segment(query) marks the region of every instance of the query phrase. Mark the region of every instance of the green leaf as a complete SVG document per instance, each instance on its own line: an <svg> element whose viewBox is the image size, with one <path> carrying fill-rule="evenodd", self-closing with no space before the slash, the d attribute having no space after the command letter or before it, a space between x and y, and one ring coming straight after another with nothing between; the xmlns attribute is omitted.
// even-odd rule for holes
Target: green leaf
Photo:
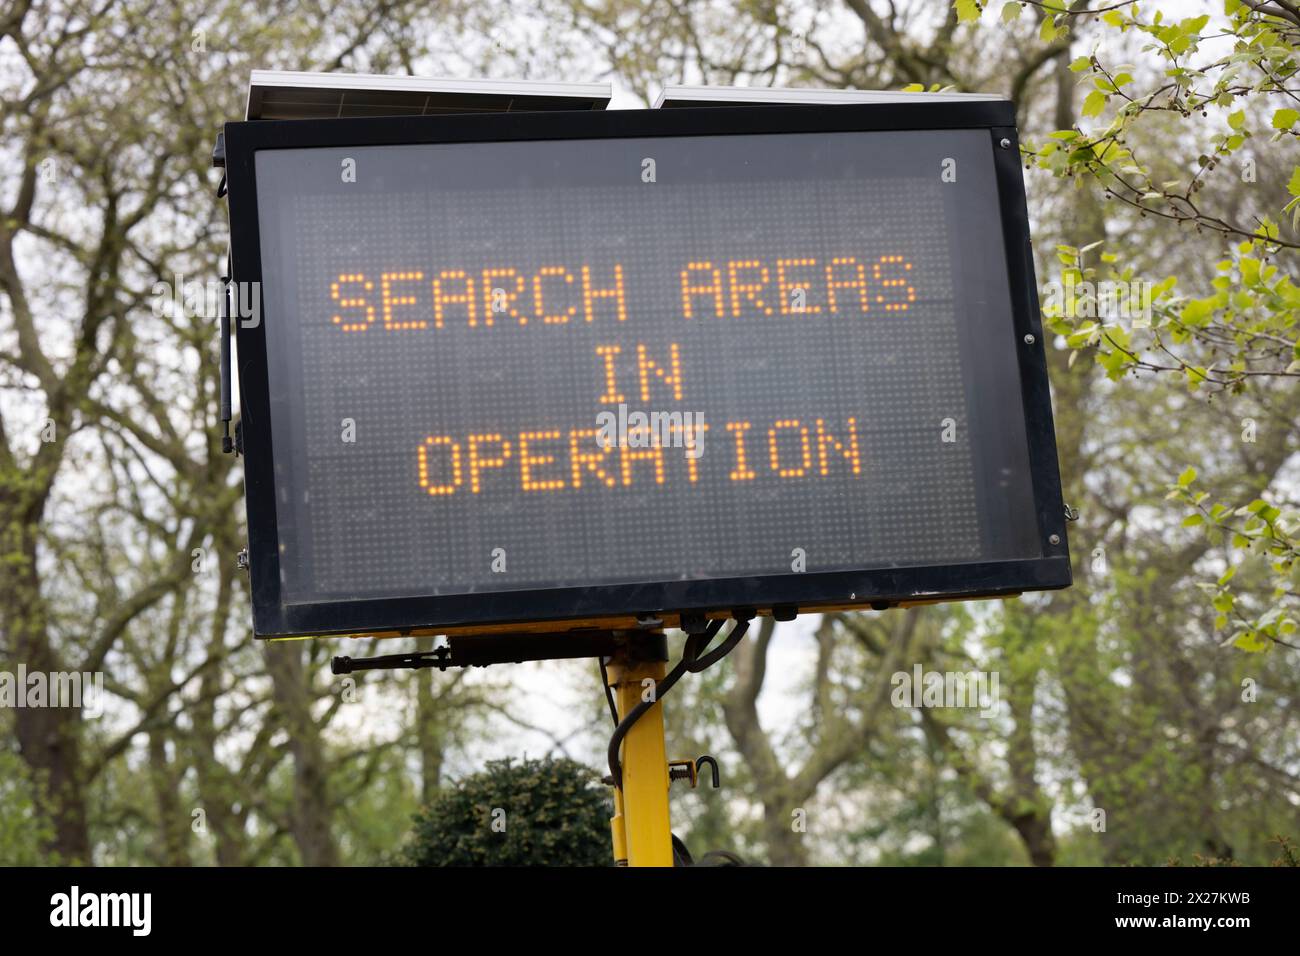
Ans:
<svg viewBox="0 0 1300 956"><path fill-rule="evenodd" d="M1300 118L1300 111L1288 108L1275 110L1271 123L1273 128L1281 130L1289 130Z"/></svg>
<svg viewBox="0 0 1300 956"><path fill-rule="evenodd" d="M1194 326L1204 325L1207 319L1213 315L1218 304L1218 298L1213 296L1205 299L1192 300L1186 303L1180 314L1180 319L1185 325Z"/></svg>
<svg viewBox="0 0 1300 956"><path fill-rule="evenodd" d="M1099 90L1093 90L1085 99L1082 109L1082 115L1086 117L1092 117L1099 116L1104 110L1107 100L1106 94Z"/></svg>
<svg viewBox="0 0 1300 956"><path fill-rule="evenodd" d="M1267 650L1269 643L1266 639L1256 633L1247 633L1241 635L1234 643L1237 648L1249 653L1259 653Z"/></svg>
<svg viewBox="0 0 1300 956"><path fill-rule="evenodd" d="M1228 120L1229 125L1232 130L1239 130L1244 126L1245 120L1245 114L1243 110L1238 110L1229 115Z"/></svg>
<svg viewBox="0 0 1300 956"><path fill-rule="evenodd" d="M983 9L977 0L956 0L955 6L957 11L959 22L964 22L977 20L980 18Z"/></svg>
<svg viewBox="0 0 1300 956"><path fill-rule="evenodd" d="M1014 22L1020 18L1022 10L1021 4L1013 0L1004 4L1000 13L1001 21L1009 23Z"/></svg>
<svg viewBox="0 0 1300 956"><path fill-rule="evenodd" d="M1185 471L1181 473L1178 479L1178 487L1185 488L1190 486L1197 476L1197 470L1190 465Z"/></svg>

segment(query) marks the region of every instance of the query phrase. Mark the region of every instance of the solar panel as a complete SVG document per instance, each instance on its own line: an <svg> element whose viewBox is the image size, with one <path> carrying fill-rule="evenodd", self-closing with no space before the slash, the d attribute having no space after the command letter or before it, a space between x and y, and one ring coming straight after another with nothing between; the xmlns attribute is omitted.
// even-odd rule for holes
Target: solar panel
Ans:
<svg viewBox="0 0 1300 956"><path fill-rule="evenodd" d="M654 103L652 108L675 108L754 105L792 105L801 104L824 105L867 103L957 102L999 101L1007 98L998 95L978 93L946 92L939 93L888 91L806 89L751 87L722 87L671 85L664 88Z"/></svg>
<svg viewBox="0 0 1300 956"><path fill-rule="evenodd" d="M250 120L315 119L347 117L410 116L463 113L571 110L603 110L613 94L609 83L538 82L493 80L463 80L406 76L254 70L250 77L246 117Z"/></svg>

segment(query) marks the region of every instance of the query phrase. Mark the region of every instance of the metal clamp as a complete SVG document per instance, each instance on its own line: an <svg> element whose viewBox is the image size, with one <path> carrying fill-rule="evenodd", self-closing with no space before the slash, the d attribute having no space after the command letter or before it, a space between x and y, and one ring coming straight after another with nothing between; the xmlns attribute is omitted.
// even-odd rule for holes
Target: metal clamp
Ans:
<svg viewBox="0 0 1300 956"><path fill-rule="evenodd" d="M668 765L670 782L677 780L688 780L691 788L695 789L698 785L701 768L707 766L711 768L712 789L720 789L720 774L718 762L715 758L709 755L704 755L693 760L681 760L669 761Z"/></svg>

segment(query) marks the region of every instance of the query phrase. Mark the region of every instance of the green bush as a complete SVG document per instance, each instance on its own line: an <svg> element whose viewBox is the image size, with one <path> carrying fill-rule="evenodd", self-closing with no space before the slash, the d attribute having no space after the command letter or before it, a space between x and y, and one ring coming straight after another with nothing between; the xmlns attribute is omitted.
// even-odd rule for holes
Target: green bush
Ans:
<svg viewBox="0 0 1300 956"><path fill-rule="evenodd" d="M569 759L549 759L516 761L509 759L487 763L485 770L456 783L415 815L415 829L405 851L406 863L416 866L600 866L611 865L610 823L613 802L593 771Z"/></svg>

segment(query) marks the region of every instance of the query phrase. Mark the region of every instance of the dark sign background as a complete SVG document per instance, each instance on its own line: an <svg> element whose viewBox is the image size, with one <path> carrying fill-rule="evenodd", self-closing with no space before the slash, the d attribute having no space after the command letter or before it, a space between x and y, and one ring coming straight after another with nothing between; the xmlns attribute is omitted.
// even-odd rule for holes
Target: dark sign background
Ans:
<svg viewBox="0 0 1300 956"><path fill-rule="evenodd" d="M256 154L264 307L283 599L286 603L787 574L799 548L809 572L1029 559L1040 556L992 148L987 130L676 137L266 150ZM693 469L681 447L635 457L572 433L597 427L611 370L629 411L696 413L707 426ZM649 370L644 401L637 353L667 369L676 345L679 388ZM712 291L694 294L686 317L680 275L693 262L692 284L708 287L717 268L722 309ZM623 321L615 297L583 298L583 267L593 290L612 288L617 264L623 276ZM492 288L524 289L502 312L490 311ZM837 286L832 312L826 268L845 282L863 267L863 286ZM729 285L731 261L741 282L769 281L752 295ZM546 313L569 320L545 322L534 301L540 272ZM644 159L654 159L656 182L642 182ZM390 307L386 324L381 286L389 274ZM786 289L776 288L780 260L788 261ZM737 435L743 425L746 466L739 467ZM355 182L343 182L344 161L355 163ZM440 328L433 280L443 292ZM472 442L480 463L474 488Z"/></svg>

